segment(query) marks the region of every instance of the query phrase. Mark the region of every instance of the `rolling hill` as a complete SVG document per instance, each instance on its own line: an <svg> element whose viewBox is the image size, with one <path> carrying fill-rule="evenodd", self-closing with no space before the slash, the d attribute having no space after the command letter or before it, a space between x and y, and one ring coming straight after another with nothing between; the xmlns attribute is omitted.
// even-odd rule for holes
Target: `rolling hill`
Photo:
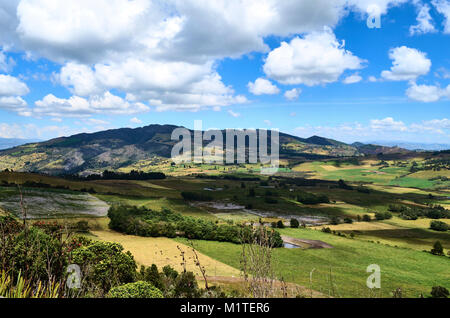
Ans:
<svg viewBox="0 0 450 318"><path fill-rule="evenodd" d="M0 151L0 170L9 169L16 171L41 172L55 174L90 173L107 169L113 170L133 165L137 162L144 161L150 164L170 158L172 148L176 141L171 140L171 134L174 129L180 127L172 125L151 125L135 129L127 128L109 130L88 134L84 133L71 136L58 138L38 143L31 143ZM339 157L359 156L376 151L381 148L371 147L367 149L362 145L350 145L334 140L316 136L305 139L280 132L280 154L281 158L312 159ZM394 148L393 152L402 152L404 149ZM388 152L389 147L382 147L383 152Z"/></svg>

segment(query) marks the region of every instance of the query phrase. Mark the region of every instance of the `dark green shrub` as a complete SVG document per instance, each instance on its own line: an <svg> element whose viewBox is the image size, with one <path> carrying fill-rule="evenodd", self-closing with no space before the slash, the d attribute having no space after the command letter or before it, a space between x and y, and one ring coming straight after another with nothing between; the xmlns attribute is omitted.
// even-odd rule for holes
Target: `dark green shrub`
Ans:
<svg viewBox="0 0 450 318"><path fill-rule="evenodd" d="M200 295L200 293L195 275L191 272L182 272L176 280L174 288L174 292L173 297L178 298L198 298Z"/></svg>
<svg viewBox="0 0 450 318"><path fill-rule="evenodd" d="M441 221L431 221L430 224L430 229L437 231L445 232L448 231L449 227L447 224Z"/></svg>
<svg viewBox="0 0 450 318"><path fill-rule="evenodd" d="M398 205L393 204L389 205L389 211L393 212L397 212L402 213L400 212L405 212L409 209L407 207L403 205Z"/></svg>
<svg viewBox="0 0 450 318"><path fill-rule="evenodd" d="M434 286L433 288L432 286L431 297L434 298L448 298L449 296L449 292L445 287L439 286Z"/></svg>
<svg viewBox="0 0 450 318"><path fill-rule="evenodd" d="M353 219L347 217L345 218L344 219L344 223L351 224L353 223Z"/></svg>
<svg viewBox="0 0 450 318"><path fill-rule="evenodd" d="M0 228L2 232L3 235L15 234L18 233L23 230L23 224L18 222L16 219L10 216L0 216Z"/></svg>
<svg viewBox="0 0 450 318"><path fill-rule="evenodd" d="M330 219L330 224L335 225L341 224L340 223L340 221L339 217L335 216L332 216Z"/></svg>
<svg viewBox="0 0 450 318"><path fill-rule="evenodd" d="M214 199L209 195L204 193L198 192L189 192L185 191L181 193L181 197L182 196L184 200L189 201L211 201Z"/></svg>
<svg viewBox="0 0 450 318"><path fill-rule="evenodd" d="M151 267L149 267L141 266L140 273L140 280L142 280L149 283L155 287L160 290L163 290L164 288L162 277L158 270L157 266L153 263Z"/></svg>
<svg viewBox="0 0 450 318"><path fill-rule="evenodd" d="M392 214L389 212L376 212L375 214L375 218L378 220L383 220L390 219L392 218Z"/></svg>
<svg viewBox="0 0 450 318"><path fill-rule="evenodd" d="M441 245L440 241L436 241L433 246L433 250L432 248L431 253L434 255L443 256L444 254L444 250L442 244Z"/></svg>
<svg viewBox="0 0 450 318"><path fill-rule="evenodd" d="M317 195L310 193L306 192L302 192L297 195L297 201L303 204L314 205L322 203L330 203L330 201L328 197L324 195Z"/></svg>
<svg viewBox="0 0 450 318"><path fill-rule="evenodd" d="M357 188L357 191L361 193L368 194L370 194L370 189L369 189L365 187L361 186Z"/></svg>
<svg viewBox="0 0 450 318"><path fill-rule="evenodd" d="M125 284L125 285L114 287L109 291L108 296L110 298L163 298L163 295L161 291L150 283L143 281L137 281L139 282Z"/></svg>
<svg viewBox="0 0 450 318"><path fill-rule="evenodd" d="M174 280L175 279L179 276L178 272L169 265L167 265L163 267L163 273L165 276L166 277Z"/></svg>
<svg viewBox="0 0 450 318"><path fill-rule="evenodd" d="M293 217L290 221L290 227L293 228L299 228L300 225L298 220L294 218Z"/></svg>
<svg viewBox="0 0 450 318"><path fill-rule="evenodd" d="M338 182L338 187L342 189L349 190L353 190L353 187L346 184L344 180L340 179Z"/></svg>
<svg viewBox="0 0 450 318"><path fill-rule="evenodd" d="M278 200L272 197L265 197L264 202L268 204L277 204L278 202Z"/></svg>
<svg viewBox="0 0 450 318"><path fill-rule="evenodd" d="M285 226L282 220L279 220L277 223L277 228L278 228L282 229L286 227Z"/></svg>
<svg viewBox="0 0 450 318"><path fill-rule="evenodd" d="M3 268L10 270L14 278L17 278L20 272L22 277L32 280L49 281L49 272L57 279L63 277L67 263L67 259L64 253L64 245L58 237L45 233L42 229L35 227L31 227L25 232L24 230L15 236L10 238L12 245L6 250L0 256L0 260Z"/></svg>
<svg viewBox="0 0 450 318"><path fill-rule="evenodd" d="M80 233L88 233L90 228L88 222L84 220L80 220L82 221L78 221L75 225L75 230Z"/></svg>
<svg viewBox="0 0 450 318"><path fill-rule="evenodd" d="M364 222L371 222L371 217L368 215L363 215L362 220Z"/></svg>

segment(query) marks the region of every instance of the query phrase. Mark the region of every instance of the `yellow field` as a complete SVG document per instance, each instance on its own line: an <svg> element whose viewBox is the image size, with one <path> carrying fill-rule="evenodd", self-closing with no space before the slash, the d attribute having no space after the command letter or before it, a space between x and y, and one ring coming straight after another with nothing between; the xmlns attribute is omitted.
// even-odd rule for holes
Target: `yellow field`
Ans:
<svg viewBox="0 0 450 318"><path fill-rule="evenodd" d="M120 243L126 251L130 251L139 265L150 266L155 263L160 269L166 265L170 265L178 271L182 271L182 260L178 246L185 252L186 266L187 270L194 272L197 277L202 276L194 261L194 254L189 246L177 242L167 238L150 238L127 235L122 234L108 230L103 230L99 231L92 231L92 234L99 240ZM239 270L211 258L198 252L201 265L205 267L208 276L217 276L238 277L240 274Z"/></svg>
<svg viewBox="0 0 450 318"><path fill-rule="evenodd" d="M309 206L311 207L332 208L337 208L341 210L341 212L342 212L348 215L353 215L353 216L366 214L371 216L372 218L374 215L374 213L363 207L343 202L344 201L336 201L336 203L330 203L326 204L326 203L319 204L315 206Z"/></svg>
<svg viewBox="0 0 450 318"><path fill-rule="evenodd" d="M335 231L367 231L390 230L395 230L400 228L397 226L379 222L356 222L352 224L327 225L326 227L328 227L332 230ZM316 229L321 229L325 226L318 226L312 228Z"/></svg>
<svg viewBox="0 0 450 318"><path fill-rule="evenodd" d="M396 217L392 218L394 219L383 221L390 224L391 224L409 228L415 228L428 229L430 226L430 222L434 220L426 218L420 218L416 220L404 220L400 218ZM446 223L450 225L450 219L439 219L439 221Z"/></svg>
<svg viewBox="0 0 450 318"><path fill-rule="evenodd" d="M409 177L423 179L428 179L436 177L450 177L450 170L444 170L436 171L429 170L416 172L412 174L409 175Z"/></svg>
<svg viewBox="0 0 450 318"><path fill-rule="evenodd" d="M401 187L395 186L388 186L372 184L367 184L365 186L374 190L391 193L398 194L412 193L425 195L432 194L438 196L443 194L435 191L423 190L422 190L414 188Z"/></svg>

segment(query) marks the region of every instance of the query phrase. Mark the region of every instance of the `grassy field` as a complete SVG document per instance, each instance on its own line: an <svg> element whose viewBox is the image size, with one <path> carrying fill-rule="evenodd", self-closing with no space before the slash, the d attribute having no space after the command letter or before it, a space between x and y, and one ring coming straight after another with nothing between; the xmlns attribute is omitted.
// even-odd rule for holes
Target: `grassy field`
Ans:
<svg viewBox="0 0 450 318"><path fill-rule="evenodd" d="M275 249L274 254L274 266L278 276L303 286L310 286L310 274L312 270L312 288L324 294L336 297L390 297L392 291L400 287L405 297L419 297L421 293L429 294L432 286L439 285L450 287L450 273L448 269L448 259L426 253L404 248L396 248L380 244L360 241L306 229L285 229L279 231L284 235L305 239L320 240L332 245L333 249ZM198 250L205 254L226 264L239 268L241 247L235 244L201 241L194 242ZM381 290L375 293L368 289L365 284L368 276L365 269L372 264L377 264L381 267L382 275ZM177 240L181 242L186 242L182 239Z"/></svg>
<svg viewBox="0 0 450 318"><path fill-rule="evenodd" d="M446 250L450 250L450 234L446 233L433 231L429 229L431 219L420 219L412 221L408 221L395 217L393 219L377 222L356 222L352 224L326 225L333 231L340 232L347 235L354 234L356 240L373 241L388 245L414 249L419 251L430 250L436 241L440 241ZM442 221L450 225L450 220L446 219L442 219ZM319 226L314 228L320 230L324 226Z"/></svg>
<svg viewBox="0 0 450 318"><path fill-rule="evenodd" d="M436 177L449 177L449 170L436 171L428 170L411 173L410 170L412 160L405 164L400 164L394 161L383 161L383 166L380 161L370 160L360 161L358 165L345 163L337 165L335 161L324 162L320 161L303 163L293 167L293 171L306 173L309 177L330 180L337 180L342 179L347 181L369 183L374 183L380 185L387 185L425 189L444 189L450 187L450 181L437 180ZM423 159L417 158L419 166L424 163Z"/></svg>

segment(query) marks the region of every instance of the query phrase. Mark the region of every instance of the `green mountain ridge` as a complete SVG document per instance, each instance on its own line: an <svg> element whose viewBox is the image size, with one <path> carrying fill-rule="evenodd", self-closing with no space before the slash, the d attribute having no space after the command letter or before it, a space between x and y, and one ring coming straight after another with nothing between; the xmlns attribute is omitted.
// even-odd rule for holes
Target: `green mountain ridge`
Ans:
<svg viewBox="0 0 450 318"><path fill-rule="evenodd" d="M16 171L37 172L52 174L67 174L80 173L84 174L108 169L115 170L133 165L139 162L145 162L151 165L170 158L172 148L178 141L171 140L171 135L173 130L181 127L173 125L150 125L145 127L135 128L126 128L114 129L92 133L84 133L66 137L61 137L38 143L31 143L0 151L0 170L9 169ZM280 132L280 158L312 159L357 156L365 155L363 146L350 145L334 140L316 136L305 139ZM370 152L374 151L370 147Z"/></svg>

